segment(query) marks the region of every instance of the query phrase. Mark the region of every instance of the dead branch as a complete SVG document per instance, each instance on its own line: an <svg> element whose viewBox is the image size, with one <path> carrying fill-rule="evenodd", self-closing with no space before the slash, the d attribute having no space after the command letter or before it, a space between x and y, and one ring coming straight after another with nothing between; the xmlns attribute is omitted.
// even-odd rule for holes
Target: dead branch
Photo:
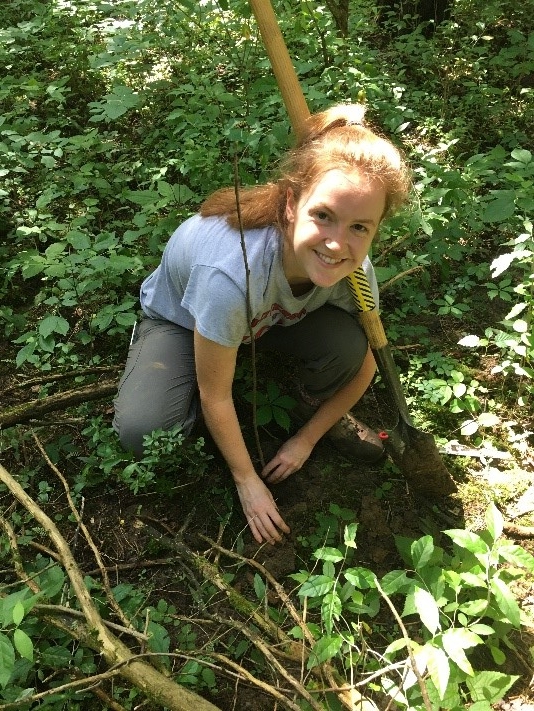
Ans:
<svg viewBox="0 0 534 711"><path fill-rule="evenodd" d="M227 625L231 625L234 629L238 630L253 643L269 663L295 690L301 698L305 699L314 711L322 711L322 707L311 695L302 683L301 683L281 665L264 640L263 640L256 634L240 623L228 620L223 620L216 615L214 619ZM298 711L299 707L286 699L286 707L292 710Z"/></svg>
<svg viewBox="0 0 534 711"><path fill-rule="evenodd" d="M211 583L225 594L228 603L243 616L248 619L274 642L278 647L271 649L274 654L297 663L306 662L310 654L310 648L292 639L266 615L259 614L258 606L247 599L226 581L219 568L202 555L193 551L180 540L175 540L165 535L160 535L159 540L171 548L207 581ZM361 711L377 711L377 706L369 699L356 690L353 686L347 687L346 682L330 663L324 663L311 670L313 674L321 679L326 677L331 687L335 688L339 699L346 709ZM305 623L293 607L293 613L303 629L307 629ZM215 550L234 558L231 552L216 545ZM256 561L250 562L249 559L244 559L254 567L262 566ZM146 517L140 515L136 517L146 524ZM151 526L152 531L159 532ZM309 643L313 645L313 637Z"/></svg>
<svg viewBox="0 0 534 711"><path fill-rule="evenodd" d="M120 664L120 674L159 705L174 711L190 711L191 707L198 711L221 711L217 707L198 695L180 686L156 670L153 666L136 658L124 643L112 634L103 622L84 583L82 574L65 540L53 522L7 471L4 467L0 464L0 480L6 485L13 495L46 531L61 557L62 563L70 579L74 591L87 621L89 636L93 633L99 651L108 665L113 668Z"/></svg>
<svg viewBox="0 0 534 711"><path fill-rule="evenodd" d="M112 594L109 578L98 549L94 543L91 536L74 503L70 494L70 487L62 474L50 459L47 453L37 435L32 431L33 438L42 456L50 468L55 474L63 485L69 506L84 536L92 551L99 568L104 590L108 601L113 610L124 626L131 630L135 631L135 629L130 621L123 612Z"/></svg>
<svg viewBox="0 0 534 711"><path fill-rule="evenodd" d="M517 537L522 538L530 538L534 537L534 526L525 526L508 522L503 523L503 530L506 534Z"/></svg>
<svg viewBox="0 0 534 711"><path fill-rule="evenodd" d="M411 274L424 270L424 266L415 266L397 274L386 282L381 285L380 290L380 294L383 294L387 290L392 287L394 283L403 278Z"/></svg>
<svg viewBox="0 0 534 711"><path fill-rule="evenodd" d="M10 407L0 412L0 429L27 422L44 414L53 411L60 410L89 401L105 398L115 394L118 384L114 381L104 381L79 388L54 394L42 399L38 399Z"/></svg>
<svg viewBox="0 0 534 711"><path fill-rule="evenodd" d="M390 609L401 630L403 637L405 641L412 670L414 673L420 689L426 711L432 711L432 708L426 685L418 669L416 661L413 652L411 641L405 626L399 614L388 596L377 581L379 580L374 580L378 591L385 601Z"/></svg>
<svg viewBox="0 0 534 711"><path fill-rule="evenodd" d="M95 366L77 370L73 370L59 373L49 373L43 376L32 378L19 382L15 383L4 390L4 394L12 392L19 389L31 387L35 385L46 384L63 380L84 377L97 374L115 372L120 372L123 368L122 364L112 366Z"/></svg>

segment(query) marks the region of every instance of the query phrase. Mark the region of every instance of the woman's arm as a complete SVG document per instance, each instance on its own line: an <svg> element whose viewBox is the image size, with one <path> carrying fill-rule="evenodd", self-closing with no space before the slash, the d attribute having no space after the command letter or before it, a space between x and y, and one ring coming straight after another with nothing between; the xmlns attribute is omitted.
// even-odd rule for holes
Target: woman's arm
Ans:
<svg viewBox="0 0 534 711"><path fill-rule="evenodd" d="M256 472L243 439L232 396L232 387L237 353L237 349L223 346L203 337L195 328L194 337L195 360L198 384L203 414L208 428L229 467L235 482L244 512L254 537L259 544L265 540L271 543L282 540L280 532L289 533L290 529L285 523L279 513L271 493Z"/></svg>
<svg viewBox="0 0 534 711"><path fill-rule="evenodd" d="M272 460L265 467L262 472L262 476L271 483L280 482L299 469L309 457L314 446L359 400L370 385L376 371L376 363L372 352L369 348L367 353L360 369L351 381L327 400L323 402L308 422L303 425L296 434L283 445Z"/></svg>

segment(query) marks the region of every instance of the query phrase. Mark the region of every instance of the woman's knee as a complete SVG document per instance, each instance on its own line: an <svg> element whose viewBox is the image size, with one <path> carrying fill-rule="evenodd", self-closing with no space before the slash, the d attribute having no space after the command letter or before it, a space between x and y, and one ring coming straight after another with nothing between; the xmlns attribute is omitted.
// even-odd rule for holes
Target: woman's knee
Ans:
<svg viewBox="0 0 534 711"><path fill-rule="evenodd" d="M197 419L195 413L190 413L181 421L176 422L162 417L160 412L149 413L145 411L138 411L137 416L135 413L125 414L120 413L116 410L115 416L113 422L113 427L117 434L122 447L127 451L133 451L138 457L142 457L144 453L144 438L157 430L167 431L178 427L185 436L189 435Z"/></svg>

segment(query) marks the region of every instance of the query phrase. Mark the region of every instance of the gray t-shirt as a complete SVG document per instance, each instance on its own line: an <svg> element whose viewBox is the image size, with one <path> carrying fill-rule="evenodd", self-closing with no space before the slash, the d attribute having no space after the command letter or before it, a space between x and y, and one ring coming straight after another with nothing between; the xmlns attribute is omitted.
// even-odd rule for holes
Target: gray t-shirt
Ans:
<svg viewBox="0 0 534 711"><path fill-rule="evenodd" d="M229 226L224 217L203 217L196 215L183 222L173 234L165 248L160 265L142 284L140 295L142 309L149 317L165 319L191 330L195 327L202 336L225 346L234 347L250 342L247 320L246 274L239 231ZM294 296L284 274L282 262L283 239L277 227L245 230L245 244L250 275L249 286L253 333L255 340L273 325L289 326L301 320L306 314L328 303L352 313L357 312L345 279L329 288L315 287L302 296ZM375 275L370 261L367 257L363 266L378 306L378 290Z"/></svg>

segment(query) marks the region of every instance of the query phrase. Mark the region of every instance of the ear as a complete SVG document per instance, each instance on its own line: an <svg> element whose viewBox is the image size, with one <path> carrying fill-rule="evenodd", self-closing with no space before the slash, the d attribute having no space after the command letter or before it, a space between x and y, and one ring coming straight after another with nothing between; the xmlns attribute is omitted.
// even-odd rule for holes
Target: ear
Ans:
<svg viewBox="0 0 534 711"><path fill-rule="evenodd" d="M286 198L286 208L285 213L288 224L294 223L295 218L296 202L292 188L288 188Z"/></svg>

